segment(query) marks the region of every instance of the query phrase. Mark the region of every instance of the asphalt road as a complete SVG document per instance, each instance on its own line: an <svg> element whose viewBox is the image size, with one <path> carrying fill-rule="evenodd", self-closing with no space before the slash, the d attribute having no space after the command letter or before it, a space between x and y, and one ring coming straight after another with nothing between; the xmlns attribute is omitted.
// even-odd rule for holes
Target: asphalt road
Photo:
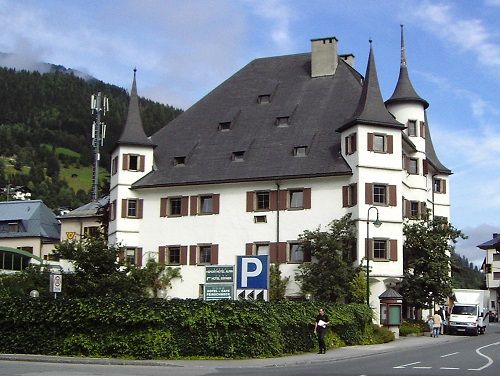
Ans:
<svg viewBox="0 0 500 376"><path fill-rule="evenodd" d="M244 375L273 376L318 375L373 376L400 375L404 376L429 375L463 376L461 375L496 376L500 373L500 325L489 326L486 334L477 337L455 336L442 336L436 339L427 337L401 339L388 344L369 346L359 346L330 350L326 355L306 354L276 359L203 361L127 361L99 359L82 359L55 357L30 357L15 355L0 355L0 376L95 376L100 375L113 376L117 375L164 376Z"/></svg>

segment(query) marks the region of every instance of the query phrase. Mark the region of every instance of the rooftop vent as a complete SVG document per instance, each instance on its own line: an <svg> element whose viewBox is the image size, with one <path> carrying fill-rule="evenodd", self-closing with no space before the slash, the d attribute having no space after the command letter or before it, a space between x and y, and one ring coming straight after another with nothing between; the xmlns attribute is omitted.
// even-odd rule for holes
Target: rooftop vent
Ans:
<svg viewBox="0 0 500 376"><path fill-rule="evenodd" d="M338 40L334 37L330 37L328 38L312 39L311 42L312 46L311 59L311 77L318 77L334 75L338 64L337 49L337 44Z"/></svg>

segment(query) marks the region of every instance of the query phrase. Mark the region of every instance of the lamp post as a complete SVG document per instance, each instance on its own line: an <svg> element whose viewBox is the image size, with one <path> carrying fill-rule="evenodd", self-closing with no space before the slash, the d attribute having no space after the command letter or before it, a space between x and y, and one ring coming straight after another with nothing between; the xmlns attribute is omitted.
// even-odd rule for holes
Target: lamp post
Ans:
<svg viewBox="0 0 500 376"><path fill-rule="evenodd" d="M376 212L376 218L373 224L376 228L381 227L382 223L379 219L379 215L378 208L374 206L369 206L367 213L367 235L365 243L366 251L366 285L367 305L370 306L370 294L369 273L369 269L370 251L369 247L370 239L369 231L370 217L370 211L374 208Z"/></svg>

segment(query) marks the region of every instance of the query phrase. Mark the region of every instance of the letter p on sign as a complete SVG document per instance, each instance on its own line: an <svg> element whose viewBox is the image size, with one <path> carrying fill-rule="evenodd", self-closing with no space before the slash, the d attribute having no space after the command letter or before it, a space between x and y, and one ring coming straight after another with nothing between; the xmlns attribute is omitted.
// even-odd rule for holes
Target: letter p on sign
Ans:
<svg viewBox="0 0 500 376"><path fill-rule="evenodd" d="M237 289L268 289L268 256L237 256Z"/></svg>

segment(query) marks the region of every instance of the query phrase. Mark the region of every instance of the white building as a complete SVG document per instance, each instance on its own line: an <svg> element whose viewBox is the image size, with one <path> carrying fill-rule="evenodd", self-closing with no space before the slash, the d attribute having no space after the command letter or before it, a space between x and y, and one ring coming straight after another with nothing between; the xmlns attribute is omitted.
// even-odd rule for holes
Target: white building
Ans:
<svg viewBox="0 0 500 376"><path fill-rule="evenodd" d="M498 316L499 312L500 296L500 234L494 232L492 239L477 246L486 252L484 263L486 282L486 287L489 292L490 300L488 309L493 312Z"/></svg>
<svg viewBox="0 0 500 376"><path fill-rule="evenodd" d="M399 78L393 95L384 103L379 86L372 46L364 77L354 69L354 55L338 55L337 38L312 39L312 53L255 59L158 132L148 138L144 132L139 112L135 73L131 93L128 116L123 132L112 152L110 242L123 245L131 262L153 257L164 263L181 267L182 281L175 280L169 296L196 299L203 290L206 264L234 265L237 255L269 254L272 262L281 262L283 276L291 276L286 295L300 296L300 288L293 278L299 264L310 260L298 247L297 238L306 229L312 230L350 212L358 224L357 263L364 262L368 208L375 206L383 224L379 228L369 225L371 305L379 308L378 296L390 286L397 286L403 275L403 222L429 209L436 215L449 218L449 169L442 165L435 153L426 116L427 102L417 95L409 79L403 40ZM371 211L370 222L376 219Z"/></svg>

